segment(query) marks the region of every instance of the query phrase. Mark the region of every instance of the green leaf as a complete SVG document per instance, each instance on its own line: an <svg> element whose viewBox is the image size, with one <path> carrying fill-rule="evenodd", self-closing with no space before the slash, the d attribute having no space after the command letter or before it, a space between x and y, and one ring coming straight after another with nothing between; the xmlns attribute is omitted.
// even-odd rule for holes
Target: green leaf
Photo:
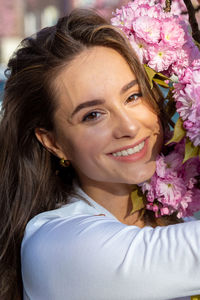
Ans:
<svg viewBox="0 0 200 300"><path fill-rule="evenodd" d="M177 143L179 142L185 137L186 133L186 132L183 127L183 122L181 118L179 118L176 123L174 128L173 137L165 144L167 145L173 142Z"/></svg>
<svg viewBox="0 0 200 300"><path fill-rule="evenodd" d="M144 63L144 67L147 74L148 75L151 88L152 90L153 86L153 81L164 87L169 88L169 85L163 81L168 80L170 79L161 73L155 71L145 64Z"/></svg>
<svg viewBox="0 0 200 300"><path fill-rule="evenodd" d="M162 78L165 80L170 80L168 77L159 72L158 73L157 71L155 76Z"/></svg>
<svg viewBox="0 0 200 300"><path fill-rule="evenodd" d="M200 295L195 295L197 296L191 296L191 300L200 300Z"/></svg>
<svg viewBox="0 0 200 300"><path fill-rule="evenodd" d="M145 207L144 202L144 196L140 190L138 189L140 188L137 188L131 192L131 199L133 208L132 209L131 214L144 208Z"/></svg>
<svg viewBox="0 0 200 300"><path fill-rule="evenodd" d="M167 88L169 88L169 86L165 81L158 78L153 78L153 81L160 85L161 86Z"/></svg>
<svg viewBox="0 0 200 300"><path fill-rule="evenodd" d="M154 77L156 74L156 72L145 64L144 63L144 67L147 74L148 75L151 88L152 90L153 86L153 82L152 81Z"/></svg>
<svg viewBox="0 0 200 300"><path fill-rule="evenodd" d="M184 158L183 163L187 161L189 159L195 157L199 155L199 149L198 145L196 148L191 141L187 138L185 146L185 154Z"/></svg>

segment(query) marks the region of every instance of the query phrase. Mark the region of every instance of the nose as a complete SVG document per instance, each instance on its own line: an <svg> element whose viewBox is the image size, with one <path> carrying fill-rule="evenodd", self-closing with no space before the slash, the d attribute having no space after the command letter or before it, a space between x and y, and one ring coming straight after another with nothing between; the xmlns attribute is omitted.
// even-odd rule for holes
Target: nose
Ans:
<svg viewBox="0 0 200 300"><path fill-rule="evenodd" d="M119 110L115 115L113 122L113 133L114 137L118 139L121 138L131 138L135 137L138 132L140 127L140 123L136 117L137 116L134 116L133 112L128 112L125 110Z"/></svg>

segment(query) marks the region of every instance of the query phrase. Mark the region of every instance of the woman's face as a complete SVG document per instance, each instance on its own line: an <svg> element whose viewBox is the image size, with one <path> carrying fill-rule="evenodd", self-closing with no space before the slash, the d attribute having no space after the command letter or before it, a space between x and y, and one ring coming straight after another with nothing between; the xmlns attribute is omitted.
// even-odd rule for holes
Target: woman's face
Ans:
<svg viewBox="0 0 200 300"><path fill-rule="evenodd" d="M147 104L141 93L136 76L131 70L129 66L122 56L114 50L109 48L98 46L85 50L61 71L55 82L57 91L58 108L55 114L55 131L54 136L56 143L54 150L58 156L70 160L77 173L82 185L99 184L101 185L110 183L127 184L131 184L140 183L150 178L153 174L155 170L155 159L160 150L163 141L161 125L157 115Z"/></svg>

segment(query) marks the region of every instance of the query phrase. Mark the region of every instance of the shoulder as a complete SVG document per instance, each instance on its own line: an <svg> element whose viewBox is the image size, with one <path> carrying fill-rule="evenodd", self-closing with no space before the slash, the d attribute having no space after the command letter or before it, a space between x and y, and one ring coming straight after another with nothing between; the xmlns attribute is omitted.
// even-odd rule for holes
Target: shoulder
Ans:
<svg viewBox="0 0 200 300"><path fill-rule="evenodd" d="M28 258L34 254L42 259L43 250L46 249L45 256L48 252L49 258L54 257L55 253L60 257L71 255L71 253L76 253L78 248L82 249L86 254L90 253L91 247L97 253L105 251L105 244L108 252L118 249L121 253L128 251L130 244L133 251L142 251L148 253L152 248L160 256L160 248L166 249L166 253L169 254L169 245L173 242L173 247L170 246L170 250L175 246L174 239L182 246L189 246L189 240L192 244L193 240L196 245L195 250L198 250L200 246L199 236L200 232L200 221L192 221L179 224L156 228L148 227L140 228L136 226L129 226L122 223L110 216L99 215L97 211L93 208L87 211L76 208L71 205L61 209L41 214L35 218L28 224L22 245L22 253L23 259ZM148 244L148 248L144 245ZM69 213L68 209L70 210L71 214Z"/></svg>
<svg viewBox="0 0 200 300"><path fill-rule="evenodd" d="M53 224L54 222L59 221L63 219L67 220L74 216L85 215L90 215L97 214L95 208L90 205L86 202L80 199L74 198L70 198L70 202L67 204L59 208L41 213L37 215L29 221L26 227L25 231L24 240L28 239L28 238L46 224L49 223Z"/></svg>
<svg viewBox="0 0 200 300"><path fill-rule="evenodd" d="M53 266L55 262L54 258L58 256L60 264L73 254L77 253L77 249L82 249L82 251L88 253L88 248L93 244L93 248L99 244L102 239L110 238L110 236L115 234L123 228L127 227L127 226L119 222L113 217L111 215L107 216L101 214L102 212L81 199L72 198L69 204L65 205L60 208L42 213L36 216L27 224L21 248L22 269L36 269L35 260L41 267L43 264L43 270L45 270L46 261Z"/></svg>
<svg viewBox="0 0 200 300"><path fill-rule="evenodd" d="M133 291L135 295L140 295L143 291L140 284L141 280L151 287L149 291L152 291L152 285L164 276L164 281L168 282L168 274L173 273L176 279L180 277L180 270L182 263L182 259L187 255L188 261L193 265L197 265L196 258L198 256L200 244L199 240L200 228L200 222L191 222L168 226L155 228L147 227L141 229L135 226L128 226L109 216L100 216L95 214L75 214L71 216L59 216L52 218L48 218L29 238L25 238L22 247L22 273L24 284L26 291L40 292L41 296L45 291L45 295L39 299L50 299L53 294L53 299L64 299L64 295L70 295L69 299L80 299L82 294L82 299L93 299L94 294L97 295L100 291L97 284L100 278L105 291L104 300L111 291L114 295L108 299L120 299L130 291L130 295L126 299L131 299L132 292L130 288L133 284L139 288ZM107 282L115 282L115 287L105 289ZM91 297L88 297L85 286L91 286ZM84 286L79 286L80 292L75 289L77 281ZM170 289L167 285L161 294L165 293ZM186 269L183 275L189 278L189 273ZM173 286L176 287L180 283L177 279ZM118 295L119 291L117 287L121 286L121 296ZM163 267L166 271L166 276L163 275ZM148 270L152 270L150 277ZM180 268L174 267L178 265Z"/></svg>

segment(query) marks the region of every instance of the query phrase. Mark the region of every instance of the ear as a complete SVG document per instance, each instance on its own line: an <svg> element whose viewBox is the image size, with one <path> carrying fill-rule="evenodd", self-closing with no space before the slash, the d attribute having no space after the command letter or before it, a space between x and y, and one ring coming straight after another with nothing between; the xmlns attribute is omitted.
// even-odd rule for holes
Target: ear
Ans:
<svg viewBox="0 0 200 300"><path fill-rule="evenodd" d="M45 148L54 155L58 157L59 158L64 158L66 161L67 159L67 158L65 154L63 152L60 146L55 143L55 136L54 138L53 133L46 130L42 128L37 128L36 127L35 132L36 137L39 141L44 147Z"/></svg>

